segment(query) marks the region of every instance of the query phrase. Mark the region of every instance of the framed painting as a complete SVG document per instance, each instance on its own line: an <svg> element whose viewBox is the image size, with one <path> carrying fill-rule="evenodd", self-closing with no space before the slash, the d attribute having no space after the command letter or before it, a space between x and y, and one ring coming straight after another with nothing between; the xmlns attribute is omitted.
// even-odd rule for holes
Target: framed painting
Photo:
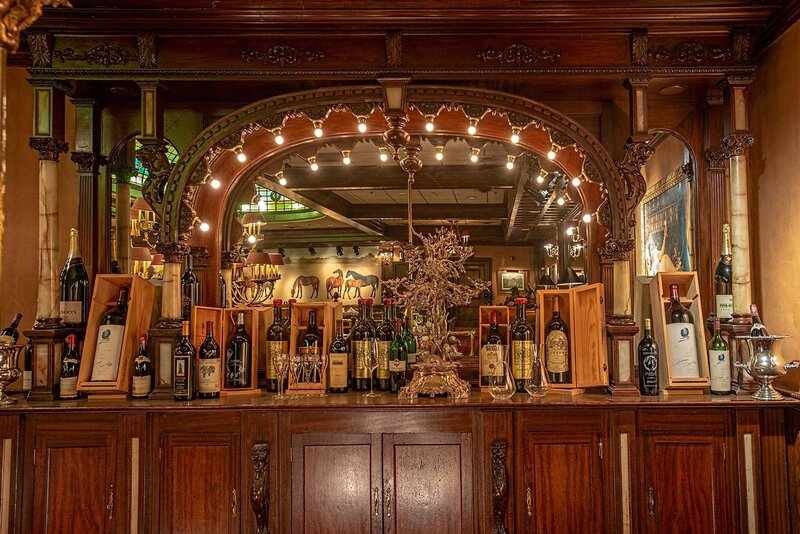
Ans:
<svg viewBox="0 0 800 534"><path fill-rule="evenodd" d="M646 275L653 276L659 272L692 271L692 262L691 199L690 163L679 167L666 178L658 182L645 196L641 206L642 254Z"/></svg>
<svg viewBox="0 0 800 534"><path fill-rule="evenodd" d="M498 271L498 280L499 290L502 292L509 292L516 288L521 292L525 290L528 285L528 270L519 270L503 269Z"/></svg>

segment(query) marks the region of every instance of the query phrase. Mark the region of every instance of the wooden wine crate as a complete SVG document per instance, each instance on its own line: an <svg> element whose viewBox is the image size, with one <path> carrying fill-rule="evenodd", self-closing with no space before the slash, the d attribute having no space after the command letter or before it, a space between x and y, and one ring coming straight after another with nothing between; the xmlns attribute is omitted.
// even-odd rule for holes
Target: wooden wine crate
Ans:
<svg viewBox="0 0 800 534"><path fill-rule="evenodd" d="M709 369L706 354L707 341L698 283L697 272L675 272L673 273L659 273L650 281L649 289L654 338L659 348L659 381L663 394L702 394L710 385ZM670 350L666 340L667 311L670 306L670 285L677 284L681 303L689 309L694 320L699 373L699 378L683 378L673 377L670 365Z"/></svg>
<svg viewBox="0 0 800 534"><path fill-rule="evenodd" d="M220 379L220 396L243 395L256 395L260 394L258 383L259 352L262 348L260 324L261 320L260 316L268 311L263 308L219 308L196 306L192 308L191 339L193 345L198 352L206 336L206 321L214 321L214 337L220 347L221 368ZM252 339L251 365L251 384L249 388L226 388L224 379L225 367L226 346L229 339L236 329L236 319L239 312L244 313L245 317L245 329ZM269 310L270 317L273 312Z"/></svg>
<svg viewBox="0 0 800 534"><path fill-rule="evenodd" d="M545 328L552 317L554 299L558 296L560 315L567 325L570 348L570 360L571 382L562 384L550 384L551 391L569 394L581 394L586 388L608 386L609 382L608 365L605 332L605 313L603 301L604 289L603 284L583 285L568 289L537 290L537 300L539 304L538 324L539 340L543 359L544 355Z"/></svg>
<svg viewBox="0 0 800 534"><path fill-rule="evenodd" d="M78 382L78 390L92 396L116 396L123 399L129 391L133 364L138 350L140 336L149 331L155 287L139 276L122 274L118 275L105 274L95 276L94 287L80 363ZM125 286L129 287L127 316L116 381L91 381L97 337L102 316L117 304L120 288Z"/></svg>
<svg viewBox="0 0 800 534"><path fill-rule="evenodd" d="M491 313L496 311L498 318L498 330L504 335L506 342L506 351L510 346L510 325L513 312L513 308L506 306L482 306L479 308L478 321L477 343L478 349L478 386L480 382L481 371L483 367L483 360L480 348L483 339L489 332L491 321ZM480 386L481 392L488 392L490 388L486 386Z"/></svg>
<svg viewBox="0 0 800 534"><path fill-rule="evenodd" d="M289 351L292 358L297 355L300 338L307 328L310 310L316 311L317 319L317 326L322 335L322 352L327 355L330 346L336 335L336 323L343 320L341 302L321 302L319 303L294 303L290 331ZM313 392L323 392L327 390L328 376L327 372L323 374L321 382L312 384L306 383L295 383L289 372L287 394L299 394Z"/></svg>

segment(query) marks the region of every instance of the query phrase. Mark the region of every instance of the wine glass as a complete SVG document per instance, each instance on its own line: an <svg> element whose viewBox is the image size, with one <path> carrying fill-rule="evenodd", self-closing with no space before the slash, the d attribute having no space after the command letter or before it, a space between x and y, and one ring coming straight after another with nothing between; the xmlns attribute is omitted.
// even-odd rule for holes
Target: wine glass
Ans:
<svg viewBox="0 0 800 534"><path fill-rule="evenodd" d="M309 351L301 355L302 359L302 382L307 383L312 382L312 373L314 372L316 363L316 358L314 352L314 347L307 349Z"/></svg>
<svg viewBox="0 0 800 534"><path fill-rule="evenodd" d="M292 382L295 386L296 389L298 384L303 381L303 374L304 360L303 355L297 354L290 356L289 369L290 375L291 373Z"/></svg>
<svg viewBox="0 0 800 534"><path fill-rule="evenodd" d="M22 374L18 364L18 360L20 352L23 347L22 345L0 345L0 406L10 405L16 403L18 399L9 398L5 393L5 388L9 385L17 380Z"/></svg>
<svg viewBox="0 0 800 534"><path fill-rule="evenodd" d="M279 354L272 355L271 362L273 368L278 377L278 391L277 398L282 399L286 397L284 385L289 366L290 357L288 353L283 353Z"/></svg>
<svg viewBox="0 0 800 534"><path fill-rule="evenodd" d="M321 352L317 356L317 361L315 365L315 372L319 375L320 382L325 387L326 380L326 375L329 364L329 355L325 353ZM321 397L328 397L327 386L326 387L321 388L319 395Z"/></svg>
<svg viewBox="0 0 800 534"><path fill-rule="evenodd" d="M516 392L516 385L511 368L508 352L501 349L496 359L495 364L496 367L494 375L490 377L490 383L489 392L493 399L500 400L509 400Z"/></svg>
<svg viewBox="0 0 800 534"><path fill-rule="evenodd" d="M538 398L544 397L550 388L550 386L542 356L541 345L533 345L532 377L525 380L525 390L531 397Z"/></svg>
<svg viewBox="0 0 800 534"><path fill-rule="evenodd" d="M381 395L374 392L374 374L379 365L379 357L377 347L377 340L373 339L370 346L370 350L363 351L362 356L362 365L370 371L370 391L362 396L366 397L376 397Z"/></svg>

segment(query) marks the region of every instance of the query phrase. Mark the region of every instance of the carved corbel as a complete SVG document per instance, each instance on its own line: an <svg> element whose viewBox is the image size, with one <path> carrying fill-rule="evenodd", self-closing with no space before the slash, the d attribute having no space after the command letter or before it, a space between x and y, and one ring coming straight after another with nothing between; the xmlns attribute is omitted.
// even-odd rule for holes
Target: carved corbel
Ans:
<svg viewBox="0 0 800 534"><path fill-rule="evenodd" d="M492 534L508 534L506 523L509 496L508 491L508 477L506 465L507 455L507 444L505 440L498 439L492 442L491 449L492 475L492 512L493 516L492 529Z"/></svg>
<svg viewBox="0 0 800 534"><path fill-rule="evenodd" d="M162 254L165 263L183 263L183 257L191 253L191 249L189 245L182 241L172 241L174 242L162 243L157 244L155 248L157 253Z"/></svg>
<svg viewBox="0 0 800 534"><path fill-rule="evenodd" d="M626 261L630 259L630 254L634 248L634 240L630 239L622 239L610 238L603 244L598 246L597 250L600 257L601 261Z"/></svg>
<svg viewBox="0 0 800 534"><path fill-rule="evenodd" d="M144 184L142 191L143 196L157 214L161 213L164 202L163 192L173 167L167 156L167 146L165 141L161 140L143 140L142 144L140 149L136 151L136 156L142 163L143 167L147 169L149 173L148 179Z"/></svg>
<svg viewBox="0 0 800 534"><path fill-rule="evenodd" d="M269 479L270 447L268 443L256 443L251 449L251 453L250 458L253 471L253 477L250 496L251 505L256 521L256 532L259 534L269 534Z"/></svg>
<svg viewBox="0 0 800 534"><path fill-rule="evenodd" d="M641 172L642 167L654 153L654 148L644 141L639 141L629 140L625 146L625 154L623 160L616 163L617 168L624 181L625 187L625 198L629 224L631 225L635 224L635 211L646 190L646 182Z"/></svg>

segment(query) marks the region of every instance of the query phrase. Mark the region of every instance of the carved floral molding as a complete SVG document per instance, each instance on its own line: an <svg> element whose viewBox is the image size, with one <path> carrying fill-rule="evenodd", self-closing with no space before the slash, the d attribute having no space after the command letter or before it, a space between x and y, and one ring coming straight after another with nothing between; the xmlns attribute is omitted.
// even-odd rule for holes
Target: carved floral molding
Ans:
<svg viewBox="0 0 800 534"><path fill-rule="evenodd" d="M12 52L17 51L20 40L20 32L31 26L41 15L43 6L62 7L72 7L68 0L0 0L0 46Z"/></svg>
<svg viewBox="0 0 800 534"><path fill-rule="evenodd" d="M105 67L109 67L113 65L124 65L131 61L138 61L138 54L129 52L114 43L108 42L104 42L82 53L78 52L72 48L65 48L62 50L57 50L52 53L53 58L59 59L61 62L70 61L84 61L90 65L101 65Z"/></svg>
<svg viewBox="0 0 800 534"><path fill-rule="evenodd" d="M509 45L502 49L490 48L479 50L476 55L483 63L495 62L508 65L522 66L531 64L548 63L554 63L559 59L561 54L558 50L546 48L536 49L521 43L515 43Z"/></svg>
<svg viewBox="0 0 800 534"><path fill-rule="evenodd" d="M52 161L59 162L60 154L68 152L69 147L67 143L59 140L53 137L31 137L29 141L30 148L38 151L40 156L40 160L47 161Z"/></svg>
<svg viewBox="0 0 800 534"><path fill-rule="evenodd" d="M265 51L257 50L242 51L241 56L247 63L258 62L265 64L276 64L281 66L292 65L297 63L301 60L312 62L318 62L325 57L323 50L301 50L289 45L279 44L272 47Z"/></svg>

